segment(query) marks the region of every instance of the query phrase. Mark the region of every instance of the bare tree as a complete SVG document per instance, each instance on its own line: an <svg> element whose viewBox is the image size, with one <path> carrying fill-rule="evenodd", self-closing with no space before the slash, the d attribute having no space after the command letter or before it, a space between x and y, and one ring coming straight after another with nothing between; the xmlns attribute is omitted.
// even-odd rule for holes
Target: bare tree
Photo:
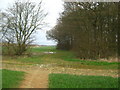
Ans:
<svg viewBox="0 0 120 90"><path fill-rule="evenodd" d="M10 42L14 43L15 47L16 48L14 48L17 55L21 55L25 50L26 52L28 45L34 40L31 37L34 32L39 29L41 29L44 24L43 21L46 15L47 15L42 8L42 2L40 2L37 6L35 3L31 2L21 2L17 1L19 2L15 2L13 6L7 9L4 13L4 19L5 23L4 27L2 31L5 32L6 32L4 36L4 40L7 40L5 41L12 43Z"/></svg>

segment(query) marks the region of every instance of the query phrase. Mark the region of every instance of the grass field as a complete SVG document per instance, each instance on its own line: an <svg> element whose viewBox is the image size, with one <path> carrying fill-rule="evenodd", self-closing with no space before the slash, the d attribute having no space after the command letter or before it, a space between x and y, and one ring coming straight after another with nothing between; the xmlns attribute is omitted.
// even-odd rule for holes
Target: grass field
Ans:
<svg viewBox="0 0 120 90"><path fill-rule="evenodd" d="M23 79L24 81L24 72L18 71L14 71L3 69L2 72L2 88L17 88L20 84Z"/></svg>
<svg viewBox="0 0 120 90"><path fill-rule="evenodd" d="M31 53L36 53L33 55L31 54L28 58L28 56L12 57L13 58L9 57L3 57L3 60L6 60L6 58L10 60L14 60L20 62L33 64L40 64L49 63L47 64L51 63L55 63L59 66L65 67L76 68L83 68L94 69L92 68L97 69L116 69L120 68L117 66L120 65L120 63L116 62L109 62L97 60L96 61L88 60L82 60L77 58L71 51L67 51L57 50L56 51L55 46L45 46L41 47L31 48ZM46 54L43 52L56 52L53 54Z"/></svg>
<svg viewBox="0 0 120 90"><path fill-rule="evenodd" d="M86 73L86 69L90 69L92 74L97 76L87 76L90 74L84 74L86 75L84 76L80 76L67 74L50 74L49 77L49 87L52 88L104 88L117 88L118 86L118 79L113 77L118 73L116 72L114 72L120 68L118 67L120 64L119 62L111 62L96 60L82 60L76 57L75 54L70 51L68 51L56 50L56 47L54 46L44 46L42 47L32 47L30 51L31 55L27 56L28 55L18 56L11 56L13 57L7 56L3 56L3 61L6 65L6 66L10 67L23 68L25 66L29 68L29 65L32 69L35 65L36 67L34 68L41 67L38 65L45 64L55 64L55 67L57 67L61 69L66 68L67 71L69 69L73 70L75 69L79 71L80 69L84 69L83 74L84 72ZM24 72L7 70L4 69L3 72L3 88L7 88L18 87L21 81L23 80L24 76ZM96 72L93 71L96 70L102 70L104 71L98 72L98 74L103 75L100 73L104 72L103 73L109 76L103 76L96 75L96 74ZM53 54L49 54L44 52L54 52ZM110 70L109 74L106 74L108 70ZM75 73L73 72L75 71L71 71L72 72L71 74ZM112 77L108 77L110 76L114 76ZM47 67L48 69L50 68L48 67ZM52 68L54 68L53 66ZM89 73L88 71L87 73Z"/></svg>
<svg viewBox="0 0 120 90"><path fill-rule="evenodd" d="M39 47L31 48L31 52L45 52L48 51L46 52L56 51L56 47L54 46L41 46L43 47Z"/></svg>
<svg viewBox="0 0 120 90"><path fill-rule="evenodd" d="M80 76L76 75L62 74L50 74L49 77L49 88L118 88L118 78L116 78L105 76Z"/></svg>

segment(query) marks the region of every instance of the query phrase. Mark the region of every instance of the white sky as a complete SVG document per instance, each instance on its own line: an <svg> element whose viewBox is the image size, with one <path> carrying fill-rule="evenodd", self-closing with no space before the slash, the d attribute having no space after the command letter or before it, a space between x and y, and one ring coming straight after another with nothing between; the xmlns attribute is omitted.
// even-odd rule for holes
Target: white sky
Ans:
<svg viewBox="0 0 120 90"><path fill-rule="evenodd" d="M59 13L63 11L63 1L61 0L42 0L44 5L45 11L49 13L48 14L46 18L45 22L48 23L49 27L46 27L46 29L37 31L35 37L36 37L36 41L34 42L35 44L44 45L55 45L56 43L55 42L51 40L47 40L46 35L46 31L51 29L51 28L55 26L57 18L59 17ZM14 3L14 1L17 1L15 0L0 0L0 9L3 10L5 9ZM30 1L38 3L41 1L39 0L28 0ZM26 0L22 0L24 1Z"/></svg>

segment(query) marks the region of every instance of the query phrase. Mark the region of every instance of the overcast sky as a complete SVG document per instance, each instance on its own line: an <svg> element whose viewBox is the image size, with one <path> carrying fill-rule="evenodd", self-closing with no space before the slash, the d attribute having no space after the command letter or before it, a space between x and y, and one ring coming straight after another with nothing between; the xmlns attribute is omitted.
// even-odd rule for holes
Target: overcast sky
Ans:
<svg viewBox="0 0 120 90"><path fill-rule="evenodd" d="M55 26L57 18L59 17L59 12L60 14L63 10L63 1L61 0L43 0L43 4L46 12L48 12L48 14L46 18L45 22L49 24L47 25L50 27L47 27L42 30L37 31L35 35L36 40L35 41L34 43L36 44L43 45L56 45L56 42L55 42L51 40L47 40L46 35L46 31L51 29L51 28ZM0 0L0 9L3 10L5 9L14 3L14 1L17 1L15 0ZM41 1L39 0L28 0L30 1L38 3ZM22 0L24 1L26 0Z"/></svg>

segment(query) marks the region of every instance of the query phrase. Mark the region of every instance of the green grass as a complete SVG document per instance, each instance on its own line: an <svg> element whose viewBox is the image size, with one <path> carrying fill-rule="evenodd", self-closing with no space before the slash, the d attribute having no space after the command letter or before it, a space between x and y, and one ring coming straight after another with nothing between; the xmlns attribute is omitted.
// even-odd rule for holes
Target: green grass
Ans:
<svg viewBox="0 0 120 90"><path fill-rule="evenodd" d="M24 72L19 71L15 71L9 70L4 69L3 71L2 69L2 88L18 88L20 84L24 77Z"/></svg>
<svg viewBox="0 0 120 90"><path fill-rule="evenodd" d="M2 87L2 70L0 68L0 90Z"/></svg>
<svg viewBox="0 0 120 90"><path fill-rule="evenodd" d="M105 76L81 76L83 75L79 76L77 75L61 74L50 74L49 77L49 88L118 88L118 78L116 78Z"/></svg>
<svg viewBox="0 0 120 90"><path fill-rule="evenodd" d="M12 57L6 56L4 57L3 55L3 60L11 60L15 61L15 63L11 63L9 62L6 64L13 64L13 65L17 62L23 62L18 65L24 64L27 65L39 64L48 63L48 64L52 63L56 63L57 66L72 68L85 69L115 69L117 70L120 63L116 62L106 62L97 60L95 61L85 60L81 60L76 57L71 51L68 51L56 50L54 46L42 46L44 47L31 48L31 53L32 53L30 57L26 56L16 56ZM100 76L80 76L64 74L50 74L49 79L50 80L49 85L50 88L60 88L58 87L65 88L99 88L103 87L108 88L116 88L117 86L117 78L108 77ZM3 70L3 88L5 88L18 87L21 80L22 82L24 74L25 73L17 71ZM57 52L53 54L45 54L42 52Z"/></svg>
<svg viewBox="0 0 120 90"><path fill-rule="evenodd" d="M45 54L44 59L45 57L49 59L50 60L47 60L48 63L53 61L53 63L57 63L57 65L64 67L76 68L80 68L93 69L93 68L96 69L118 69L118 65L120 65L120 63L116 62L107 62L98 60L94 61L90 60L83 60L77 59L73 52L69 51L55 50L55 49L53 50L57 53L53 54L46 55Z"/></svg>
<svg viewBox="0 0 120 90"><path fill-rule="evenodd" d="M68 58L70 59L64 59L65 61L69 61L80 62L81 64L90 65L107 65L120 64L120 63L116 62L112 62L100 61L98 60L94 61L90 60L92 61L88 60L84 60L76 59L72 59Z"/></svg>
<svg viewBox="0 0 120 90"><path fill-rule="evenodd" d="M109 62L97 60L96 61L94 60L95 61L89 60L85 60L77 59L77 58L73 52L69 51L56 50L56 53L50 56L53 58L60 59L61 59L65 61L76 62L78 62L84 65L116 65L120 64L120 63L116 62Z"/></svg>
<svg viewBox="0 0 120 90"><path fill-rule="evenodd" d="M51 52L56 50L56 47L54 46L41 46L43 47L39 47L31 48L31 52Z"/></svg>
<svg viewBox="0 0 120 90"><path fill-rule="evenodd" d="M77 58L73 52L69 51L58 50L54 49L57 47L53 46L43 46L41 47L31 48L31 53L33 53L29 56L31 57L26 56L22 56L18 57L18 55L15 59L14 57L12 58L11 59L25 63L32 64L40 64L49 63L47 64L53 63L57 63L58 66L67 67L74 68L78 68L93 69L118 69L118 65L120 65L120 63L116 62L107 62L98 60L94 61L96 60L92 61L94 60L82 60ZM42 52L52 52L50 51L55 52L57 53L51 54L46 54ZM9 57L5 58L10 60L10 58Z"/></svg>
<svg viewBox="0 0 120 90"><path fill-rule="evenodd" d="M15 60L17 60L24 63L32 63L30 64L34 63L32 64L41 63L42 63L42 59L43 55L39 56L37 56L33 55L35 56L25 57L19 57Z"/></svg>

